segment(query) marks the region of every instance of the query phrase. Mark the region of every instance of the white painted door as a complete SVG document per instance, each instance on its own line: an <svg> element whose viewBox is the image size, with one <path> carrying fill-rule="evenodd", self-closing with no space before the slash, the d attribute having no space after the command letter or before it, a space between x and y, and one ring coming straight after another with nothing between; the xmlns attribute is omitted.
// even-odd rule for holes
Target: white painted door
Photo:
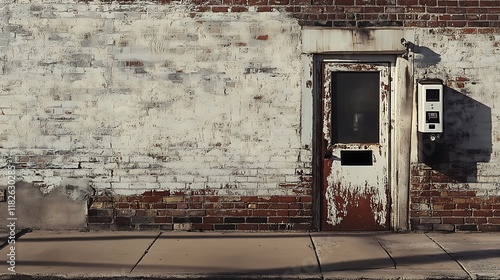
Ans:
<svg viewBox="0 0 500 280"><path fill-rule="evenodd" d="M322 92L322 139L323 143L321 152L323 156L322 225L322 230L389 230L390 201L388 175L389 165L389 122L390 65L386 63L323 63L322 68L323 85Z"/></svg>

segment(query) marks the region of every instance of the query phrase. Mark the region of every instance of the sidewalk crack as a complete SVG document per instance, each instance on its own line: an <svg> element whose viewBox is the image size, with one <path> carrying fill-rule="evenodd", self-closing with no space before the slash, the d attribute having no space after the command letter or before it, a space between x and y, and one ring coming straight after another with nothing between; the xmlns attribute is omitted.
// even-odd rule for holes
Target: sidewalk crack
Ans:
<svg viewBox="0 0 500 280"><path fill-rule="evenodd" d="M318 268L319 268L319 272L321 276L321 279L324 279L324 275L323 274L321 265L318 253L317 254L317 249L313 239L310 233L309 236L313 249L317 262Z"/></svg>
<svg viewBox="0 0 500 280"><path fill-rule="evenodd" d="M397 264L396 260L392 257L387 248L375 237L374 238L381 247L386 253L393 263L394 269L397 269Z"/></svg>
<svg viewBox="0 0 500 280"><path fill-rule="evenodd" d="M130 271L129 273L132 273L139 264L149 251L153 245L158 239L161 236L162 232L160 232L148 247L144 252L142 255Z"/></svg>
<svg viewBox="0 0 500 280"><path fill-rule="evenodd" d="M435 240L432 238L427 234L424 234L440 248L451 258L461 267L464 272L468 275L469 279L474 279L474 277L472 275L461 262L457 259L448 251Z"/></svg>

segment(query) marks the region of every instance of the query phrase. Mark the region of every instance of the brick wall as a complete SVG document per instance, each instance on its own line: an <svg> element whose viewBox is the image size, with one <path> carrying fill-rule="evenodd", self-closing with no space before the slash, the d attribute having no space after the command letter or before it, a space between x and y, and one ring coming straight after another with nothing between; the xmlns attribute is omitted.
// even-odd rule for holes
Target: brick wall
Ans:
<svg viewBox="0 0 500 280"><path fill-rule="evenodd" d="M101 196L94 199L89 211L89 229L99 229L128 230L132 229L147 230L272 230L310 230L312 226L312 198L310 194L299 194L291 196L219 196L210 191L201 190L190 192L149 191L141 195L111 197Z"/></svg>
<svg viewBox="0 0 500 280"><path fill-rule="evenodd" d="M288 14L298 19L301 25L312 25L332 27L371 27L375 26L400 27L500 27L500 4L494 0L394 0L209 0L190 0L192 14L209 12L218 13L267 12L280 12ZM175 4L179 1L162 0L153 2L160 4ZM133 4L137 1L117 1L124 4Z"/></svg>
<svg viewBox="0 0 500 280"><path fill-rule="evenodd" d="M410 195L411 228L420 230L469 231L500 231L500 186L498 178L500 177L500 161L498 157L500 149L500 111L497 107L499 96L498 86L500 81L497 75L499 68L490 62L498 59L500 47L500 39L498 29L484 28L467 28L453 29L444 29L422 29L416 35L419 45L427 47L419 54L415 54L415 78L441 78L445 84L444 99L444 120L445 124L443 137L435 142L420 137L413 149L420 152L418 159L413 162Z"/></svg>
<svg viewBox="0 0 500 280"><path fill-rule="evenodd" d="M499 113L493 104L498 103L498 69L492 61L497 61L500 43L499 1L384 0L257 0L219 0L183 2L171 1L142 2L126 1L105 2L37 1L22 4L10 0L0 5L0 67L0 124L4 128L0 135L1 163L12 157L18 169L18 178L45 193L61 187L67 188L66 179L87 179L93 190L88 219L91 228L238 229L311 229L312 139L301 132L312 128L303 126L311 105L302 103L303 69L300 38L302 26L351 27L404 27L415 31L415 38L405 38L422 47L412 57L415 78L441 78L448 87L447 120L450 133L423 157L412 160L411 217L412 229L498 229L499 166L498 153L500 140Z"/></svg>
<svg viewBox="0 0 500 280"><path fill-rule="evenodd" d="M300 49L300 27L295 19L279 13L201 13L193 17L192 6L143 4L133 5L58 2L49 4L41 1L23 4L13 3L2 6L0 27L1 87L0 122L2 126L0 153L4 164L10 156L17 167L17 178L35 190L39 189L46 195L55 190L74 188L66 185L65 178L86 178L94 191L88 215L91 227L139 228L174 225L192 224L192 228L254 228L259 223L267 224L259 227L300 229L311 228L311 143L301 139L301 97L302 65ZM49 200L41 198L33 204L48 204ZM212 219L217 211L222 220ZM171 198L166 193L184 195ZM58 215L65 215L64 211L57 210Z"/></svg>
<svg viewBox="0 0 500 280"><path fill-rule="evenodd" d="M461 180L423 166L413 168L412 178L411 195L411 225L413 230L466 231L500 231L500 203L499 188L498 184L492 183L460 183Z"/></svg>

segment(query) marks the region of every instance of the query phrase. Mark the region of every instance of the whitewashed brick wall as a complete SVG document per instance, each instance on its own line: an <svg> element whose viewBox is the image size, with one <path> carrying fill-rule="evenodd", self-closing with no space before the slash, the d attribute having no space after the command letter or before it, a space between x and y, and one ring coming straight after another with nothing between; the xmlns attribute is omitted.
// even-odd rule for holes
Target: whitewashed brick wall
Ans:
<svg viewBox="0 0 500 280"><path fill-rule="evenodd" d="M493 29L478 29L474 28L456 29L447 28L443 29L417 29L415 41L420 46L421 52L414 54L415 68L415 79L434 78L442 79L446 87L444 114L447 132L445 131L446 138L438 142L437 148L445 148L446 152L443 161L445 165L438 168L453 171L464 165L473 173L467 175L464 181L468 182L461 187L481 190L484 185L486 189L492 189L491 184L496 185L496 189L491 195L498 195L500 171L498 167L500 163L500 109L497 105L500 99L500 66L495 62L500 56L500 35L496 34ZM435 148L423 149L422 153ZM438 145L444 142L444 146Z"/></svg>
<svg viewBox="0 0 500 280"><path fill-rule="evenodd" d="M298 182L297 169L310 173L310 151L301 148L301 103L302 71L300 43L300 27L295 20L278 13L206 13L192 16L186 6L168 5L67 4L63 3L45 4L44 0L8 4L1 7L0 59L2 68L0 83L0 123L2 127L0 152L3 157L10 156L28 168L19 170L18 177L28 182L41 182L57 185L66 177L90 178L93 187L119 194L131 194L153 189L217 189L229 194L286 194L291 191L278 187L278 183Z"/></svg>

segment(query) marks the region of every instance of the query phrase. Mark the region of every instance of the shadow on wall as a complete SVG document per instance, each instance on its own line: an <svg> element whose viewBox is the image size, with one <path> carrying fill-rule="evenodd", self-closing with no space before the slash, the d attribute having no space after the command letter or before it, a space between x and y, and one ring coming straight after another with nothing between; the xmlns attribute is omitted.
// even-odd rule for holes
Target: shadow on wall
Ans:
<svg viewBox="0 0 500 280"><path fill-rule="evenodd" d="M437 65L441 60L441 55L435 52L427 47L414 44L413 42L407 41L402 37L401 42L405 47L407 51L403 56L404 58L408 59L409 53L412 52L414 57L414 63L422 67L427 67Z"/></svg>
<svg viewBox="0 0 500 280"><path fill-rule="evenodd" d="M414 62L420 66L418 67L427 67L437 65L441 60L441 55L435 52L429 48L427 47L415 45L413 49L414 53Z"/></svg>
<svg viewBox="0 0 500 280"><path fill-rule="evenodd" d="M491 158L492 148L492 122L491 109L487 106L454 89L444 86L444 132L442 138L432 142L428 139L422 139L422 135L420 135L421 161L438 171L452 178L457 182L477 182L477 162L489 162Z"/></svg>

